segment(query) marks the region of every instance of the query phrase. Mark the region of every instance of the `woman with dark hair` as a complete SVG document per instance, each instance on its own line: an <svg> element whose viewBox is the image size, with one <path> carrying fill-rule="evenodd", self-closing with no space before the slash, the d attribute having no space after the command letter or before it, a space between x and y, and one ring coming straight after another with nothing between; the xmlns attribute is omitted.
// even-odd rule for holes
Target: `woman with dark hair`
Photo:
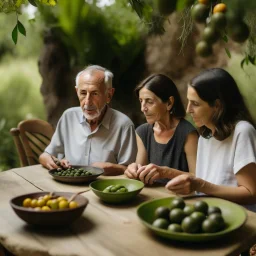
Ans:
<svg viewBox="0 0 256 256"><path fill-rule="evenodd" d="M190 82L187 93L188 103L187 112L190 113L196 125L199 129L200 136L198 146L196 168L196 176L182 174L167 183L166 188L178 194L188 194L195 191L229 200L244 205L252 211L256 211L256 135L255 124L246 106L237 86L235 81L229 73L219 68L205 70L201 73ZM171 172L171 170L166 171Z"/></svg>
<svg viewBox="0 0 256 256"><path fill-rule="evenodd" d="M168 176L162 175L155 171L156 166L160 165L177 169L177 176L181 173L179 170L193 173L195 170L198 134L193 125L184 119L186 113L176 86L170 78L161 74L156 74L148 77L135 88L135 92L139 99L141 104L141 110L146 117L147 123L140 126L136 129L138 151L135 163L129 165L125 172L126 176L130 178L139 179L146 183L151 183L156 180L165 183L170 180ZM148 173L153 174L150 180L148 178Z"/></svg>

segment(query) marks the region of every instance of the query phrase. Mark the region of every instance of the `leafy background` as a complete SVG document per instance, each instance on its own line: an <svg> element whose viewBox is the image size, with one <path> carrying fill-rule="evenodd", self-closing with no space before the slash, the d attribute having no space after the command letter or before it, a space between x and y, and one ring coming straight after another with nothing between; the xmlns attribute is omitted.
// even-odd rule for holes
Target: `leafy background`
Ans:
<svg viewBox="0 0 256 256"><path fill-rule="evenodd" d="M36 21L29 21L30 17L24 12L19 19L26 29L26 38L22 34L18 34L18 44L15 46L12 40L11 32L16 24L16 15L0 13L0 75L1 79L0 90L0 171L20 166L13 140L9 132L10 128L15 127L22 120L29 118L35 118L46 119L45 109L40 91L41 79L39 74L37 65L39 53L42 46L42 36L41 32L46 29L44 21L50 18L52 25L56 22L61 22L66 29L63 38L68 37L72 40L66 40L66 44L70 45L69 50L74 51L81 48L81 40L86 46L84 50L74 62L84 63L84 61L91 62L95 59L102 59L103 64L109 61L110 52L116 54L122 61L120 68L125 70L126 66L133 61L138 51L143 51L144 39L146 29L131 8L127 8L127 4L125 0L120 0L114 5L106 8L101 13L99 9L89 10L85 9L79 15L88 15L86 27L87 32L77 33L76 29L81 29L81 25L71 26L72 15L65 14L57 19L57 14L49 15L56 10L47 8L40 10L44 13L43 17L37 14ZM256 121L256 113L255 109L256 101L256 76L255 67L251 65L246 65L241 69L240 64L242 55L232 53L232 58L230 59L226 68L234 77L238 83L241 91L244 96L254 118ZM109 47L109 52L99 54L99 40L105 40ZM100 30L100 37L90 38L91 33L95 33ZM138 107L137 112L141 111Z"/></svg>

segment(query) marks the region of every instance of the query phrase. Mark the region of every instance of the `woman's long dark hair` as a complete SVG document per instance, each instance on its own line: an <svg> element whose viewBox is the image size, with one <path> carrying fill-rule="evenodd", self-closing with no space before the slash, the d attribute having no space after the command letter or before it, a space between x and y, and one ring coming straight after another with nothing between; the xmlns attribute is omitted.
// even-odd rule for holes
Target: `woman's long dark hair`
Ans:
<svg viewBox="0 0 256 256"><path fill-rule="evenodd" d="M186 114L186 112L181 100L181 98L176 86L172 80L168 77L162 74L153 74L141 82L134 90L137 97L139 97L139 91L143 88L145 88L151 91L165 103L168 102L169 99L172 95L174 98L174 103L172 108L170 111L174 117L179 118L184 118Z"/></svg>
<svg viewBox="0 0 256 256"><path fill-rule="evenodd" d="M250 122L255 128L255 124L249 111L245 104L245 103L236 83L232 76L226 71L220 68L213 68L202 71L199 75L192 79L189 85L195 89L197 93L200 98L208 103L211 107L215 106L217 100L219 100L220 109L216 112L212 118L212 121L215 126L215 131L213 135L217 140L223 140L227 138L233 131L238 121L244 120ZM206 138L211 135L211 130L204 126L199 128L199 132L202 136Z"/></svg>

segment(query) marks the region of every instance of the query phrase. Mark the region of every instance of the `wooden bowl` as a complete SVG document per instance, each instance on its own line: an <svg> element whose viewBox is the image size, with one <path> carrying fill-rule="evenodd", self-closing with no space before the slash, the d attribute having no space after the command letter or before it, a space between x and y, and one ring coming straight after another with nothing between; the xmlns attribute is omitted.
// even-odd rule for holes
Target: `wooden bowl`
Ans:
<svg viewBox="0 0 256 256"><path fill-rule="evenodd" d="M66 183L75 183L73 184L82 183L87 183L97 179L97 177L103 174L104 172L105 171L101 168L94 167L90 166L80 166L76 165L71 167L78 168L83 168L83 169L92 173L92 175L88 176L76 176L78 177L70 176L62 176L56 175L56 173L57 169L53 169L49 171L49 173L55 180Z"/></svg>
<svg viewBox="0 0 256 256"><path fill-rule="evenodd" d="M18 196L11 199L10 202L11 206L17 215L23 220L29 224L43 226L57 226L66 225L70 224L81 216L88 203L88 199L80 195L77 195L74 200L78 203L78 207L70 209L62 209L58 210L44 211L40 210L38 211L32 208L23 207L22 204L25 198L36 199L40 197L51 193L49 192L34 192L36 193L31 193ZM75 193L65 192L54 192L54 196L63 196L68 199Z"/></svg>

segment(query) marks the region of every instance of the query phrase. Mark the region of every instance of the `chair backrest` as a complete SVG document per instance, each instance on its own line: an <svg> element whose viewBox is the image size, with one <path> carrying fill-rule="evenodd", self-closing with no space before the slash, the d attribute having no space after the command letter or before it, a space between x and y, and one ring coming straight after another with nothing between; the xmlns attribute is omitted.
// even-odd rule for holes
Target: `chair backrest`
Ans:
<svg viewBox="0 0 256 256"><path fill-rule="evenodd" d="M25 166L29 166L28 161L26 157L25 151L20 138L20 132L18 128L11 128L10 132L13 137L14 141L18 154L20 162L21 167Z"/></svg>
<svg viewBox="0 0 256 256"><path fill-rule="evenodd" d="M14 138L15 144L17 148L20 160L21 166L35 165L39 163L39 155L43 152L50 142L55 129L47 122L43 120L37 119L30 119L22 121L18 124L18 128L12 128L10 131Z"/></svg>

